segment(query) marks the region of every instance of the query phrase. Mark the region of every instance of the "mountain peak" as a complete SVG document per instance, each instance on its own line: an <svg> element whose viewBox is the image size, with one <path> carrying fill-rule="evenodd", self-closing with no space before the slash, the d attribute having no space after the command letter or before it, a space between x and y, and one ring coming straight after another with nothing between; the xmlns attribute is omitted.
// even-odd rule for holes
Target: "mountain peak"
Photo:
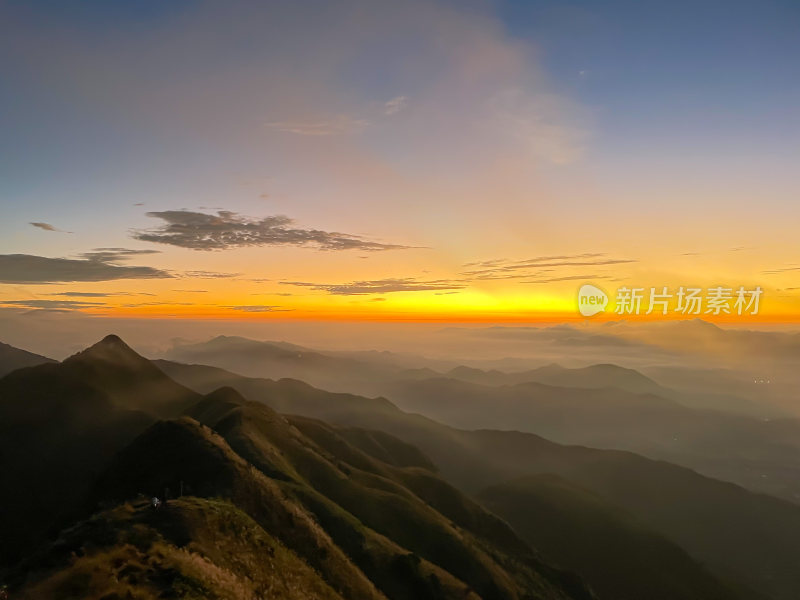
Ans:
<svg viewBox="0 0 800 600"><path fill-rule="evenodd" d="M96 347L107 348L112 349L133 351L118 335L114 334L109 334L99 341L92 347Z"/></svg>
<svg viewBox="0 0 800 600"><path fill-rule="evenodd" d="M63 361L62 365L73 376L78 377L104 392L118 406L128 409L139 410L158 416L175 416L197 401L200 396L172 380L150 361L131 348L117 335L108 335L100 341Z"/></svg>
<svg viewBox="0 0 800 600"><path fill-rule="evenodd" d="M126 345L123 341L118 335L114 334L109 334L102 339L100 343L105 344L122 345Z"/></svg>
<svg viewBox="0 0 800 600"><path fill-rule="evenodd" d="M117 363L123 363L129 365L149 362L136 352L129 346L118 336L111 333L98 342L82 351L68 358L66 362L72 362L89 359Z"/></svg>

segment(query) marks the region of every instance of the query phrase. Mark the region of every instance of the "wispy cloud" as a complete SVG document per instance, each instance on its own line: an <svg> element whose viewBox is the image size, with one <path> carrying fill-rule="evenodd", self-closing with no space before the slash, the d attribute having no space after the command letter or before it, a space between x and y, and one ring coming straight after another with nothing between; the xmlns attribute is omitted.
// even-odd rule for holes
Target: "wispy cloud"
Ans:
<svg viewBox="0 0 800 600"><path fill-rule="evenodd" d="M305 287L335 295L356 295L424 291L464 289L463 282L451 280L420 280L413 278L390 278L388 279L357 281L347 283L331 284L304 282L281 282L281 284Z"/></svg>
<svg viewBox="0 0 800 600"><path fill-rule="evenodd" d="M57 293L47 294L50 296L73 297L86 298L100 298L114 296L119 294L113 293L87 292L61 292Z"/></svg>
<svg viewBox="0 0 800 600"><path fill-rule="evenodd" d="M589 281L606 279L610 279L610 276L606 275L592 274L586 275L575 275L556 277L544 278L526 281L521 281L518 283L527 284L543 284L564 281L582 280Z"/></svg>
<svg viewBox="0 0 800 600"><path fill-rule="evenodd" d="M29 224L35 227L45 231L54 232L69 233L73 233L71 232L65 231L57 228L49 223L41 222L30 222Z"/></svg>
<svg viewBox="0 0 800 600"><path fill-rule="evenodd" d="M261 219L241 216L231 211L220 211L215 215L181 210L146 213L151 217L163 220L165 224L159 228L134 232L133 237L138 240L171 245L196 250L219 250L257 246L306 246L324 250L344 250L377 251L409 248L405 246L375 242L356 235L295 227L292 219L284 215L269 216Z"/></svg>
<svg viewBox="0 0 800 600"><path fill-rule="evenodd" d="M152 293L140 292L90 292L68 291L66 292L62 292L47 294L49 296L67 297L88 298L99 298L119 296L152 296L156 295Z"/></svg>
<svg viewBox="0 0 800 600"><path fill-rule="evenodd" d="M67 258L54 258L23 254L14 254L0 255L0 283L24 283L91 282L125 279L147 279L170 278L174 276L163 270L145 266L130 266L117 264L122 255L110 256L107 250L94 253L86 253L90 258L71 259Z"/></svg>
<svg viewBox="0 0 800 600"><path fill-rule="evenodd" d="M160 251L148 249L130 249L115 247L110 248L97 248L89 252L82 253L80 256L88 260L109 263L118 263L126 260L132 257L146 255L159 254Z"/></svg>
<svg viewBox="0 0 800 600"><path fill-rule="evenodd" d="M287 133L304 136L329 136L356 133L360 132L369 125L369 121L344 115L337 116L325 119L271 121L264 124L267 128Z"/></svg>
<svg viewBox="0 0 800 600"><path fill-rule="evenodd" d="M405 96L398 96L388 101L384 104L384 114L388 116L394 115L400 112L407 106L408 102L408 98Z"/></svg>
<svg viewBox="0 0 800 600"><path fill-rule="evenodd" d="M256 313L267 312L279 312L292 311L294 309L271 305L241 305L237 306L224 306L223 308L244 312Z"/></svg>
<svg viewBox="0 0 800 600"><path fill-rule="evenodd" d="M33 299L31 300L5 300L0 302L3 306L33 309L68 310L75 310L105 306L104 304L95 302L72 301L66 300L47 300Z"/></svg>
<svg viewBox="0 0 800 600"><path fill-rule="evenodd" d="M609 258L603 253L582 253L584 254L543 256L522 260L513 261L505 259L497 259L468 263L463 266L472 267L460 274L466 278L478 280L507 279L513 279L531 277L537 277L544 272L566 267L607 266L637 262L635 259L619 259Z"/></svg>
<svg viewBox="0 0 800 600"><path fill-rule="evenodd" d="M187 271L182 274L182 277L188 278L209 279L217 279L234 278L239 277L242 273L230 272L219 272L200 270L193 270L191 271Z"/></svg>
<svg viewBox="0 0 800 600"><path fill-rule="evenodd" d="M800 266L787 266L789 267L784 267L767 270L761 272L764 274L777 274L787 272L796 271L800 270Z"/></svg>

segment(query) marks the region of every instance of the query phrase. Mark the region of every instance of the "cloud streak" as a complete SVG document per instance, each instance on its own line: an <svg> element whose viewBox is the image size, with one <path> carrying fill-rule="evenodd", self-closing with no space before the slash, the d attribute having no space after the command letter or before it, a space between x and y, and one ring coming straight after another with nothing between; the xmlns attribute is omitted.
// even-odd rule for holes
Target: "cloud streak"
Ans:
<svg viewBox="0 0 800 600"><path fill-rule="evenodd" d="M137 240L170 245L195 250L223 250L236 248L260 246L305 246L323 250L343 250L378 251L410 248L400 245L374 242L355 235L295 227L293 219L282 215L270 216L260 219L242 216L231 211L219 211L216 215L182 210L148 212L147 216L160 219L165 222L162 227L134 232L133 237Z"/></svg>
<svg viewBox="0 0 800 600"><path fill-rule="evenodd" d="M75 310L105 306L104 304L95 302L74 301L64 300L46 300L32 299L30 300L12 300L0 301L3 306L33 309L66 310Z"/></svg>
<svg viewBox="0 0 800 600"><path fill-rule="evenodd" d="M610 277L606 275L591 274L589 275L576 275L556 277L537 279L536 280L524 281L518 282L524 284L542 284L566 281L583 280L590 281L595 280L610 279Z"/></svg>
<svg viewBox="0 0 800 600"><path fill-rule="evenodd" d="M148 279L171 278L171 274L166 271L146 266L134 266L120 265L116 263L123 258L119 253L113 256L104 250L98 252L88 253L81 259L54 258L23 254L14 254L0 255L0 283L25 283L29 284L67 282L94 282L124 279Z"/></svg>
<svg viewBox="0 0 800 600"><path fill-rule="evenodd" d="M271 121L264 124L267 128L286 133L304 136L329 136L353 133L358 133L364 129L369 125L369 121L355 118L344 115L340 115L329 119L311 120L277 121Z"/></svg>
<svg viewBox="0 0 800 600"><path fill-rule="evenodd" d="M35 227L45 231L54 232L69 233L73 233L71 232L65 231L57 228L49 223L41 222L30 222L29 224Z"/></svg>
<svg viewBox="0 0 800 600"><path fill-rule="evenodd" d="M109 248L97 248L89 252L82 253L80 256L84 259L106 263L119 263L133 257L145 255L159 254L160 251L148 249L130 249L115 247Z"/></svg>
<svg viewBox="0 0 800 600"><path fill-rule="evenodd" d="M200 270L196 270L184 272L182 276L188 278L211 279L217 279L234 278L239 277L242 273L235 273L219 272Z"/></svg>
<svg viewBox="0 0 800 600"><path fill-rule="evenodd" d="M294 309L271 305L241 305L237 306L223 306L225 308L242 312L256 313L271 312L285 312L294 310Z"/></svg>
<svg viewBox="0 0 800 600"><path fill-rule="evenodd" d="M468 263L463 266L471 268L461 273L464 277L475 280L514 279L529 277L537 277L543 272L551 271L557 268L571 267L606 266L638 262L634 259L617 259L609 258L603 253L585 253L583 254L544 256L518 261L512 261L505 259L497 259ZM555 278L551 281L559 281ZM530 270L541 270L536 272Z"/></svg>
<svg viewBox="0 0 800 600"><path fill-rule="evenodd" d="M387 279L358 281L336 284L326 284L306 282L281 282L281 284L305 287L315 290L324 291L330 294L343 296L403 292L429 291L462 289L466 286L462 282L451 280L431 280L427 281L410 278L389 278Z"/></svg>

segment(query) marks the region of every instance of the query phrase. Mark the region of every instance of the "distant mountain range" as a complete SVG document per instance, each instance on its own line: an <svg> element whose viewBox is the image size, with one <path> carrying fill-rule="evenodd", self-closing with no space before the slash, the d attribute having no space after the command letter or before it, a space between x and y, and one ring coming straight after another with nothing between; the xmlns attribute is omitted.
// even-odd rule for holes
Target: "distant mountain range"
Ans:
<svg viewBox="0 0 800 600"><path fill-rule="evenodd" d="M670 389L635 370L611 364L597 364L579 368L566 368L556 364L514 372L460 366L441 372L428 367L406 368L408 361L397 364L394 356L370 353L330 355L284 343L275 343L220 336L206 343L177 346L169 353L181 362L215 365L244 375L271 378L295 378L329 390L385 397L406 411L419 413L450 425L466 429L512 429L535 433L558 442L632 451L684 465L708 475L800 503L800 420L778 416L780 411L734 396L733 391L747 387L742 381L732 382L729 372L707 372L705 377L691 372L686 377L696 391ZM671 382L680 383L680 370L666 370ZM688 329L706 332L702 323ZM719 391L714 392L713 381L719 381Z"/></svg>
<svg viewBox="0 0 800 600"><path fill-rule="evenodd" d="M343 426L383 430L414 445L432 459L446 479L467 492L478 492L487 486L533 474L552 473L564 477L630 513L649 530L658 533L687 550L691 556L709 566L717 576L747 584L754 589L770 591L771 597L789 599L800 584L797 571L800 555L800 506L771 497L752 493L737 486L704 477L688 469L625 452L559 445L529 433L485 430L468 431L451 428L418 414L405 413L383 398L370 399L350 394L325 392L295 380L272 380L242 377L214 368L157 361L161 369L178 381L201 392L223 385L233 387L249 399L260 400L280 412L306 415ZM754 546L750 540L766 536L772 541ZM783 574L776 579L774 571L777 564Z"/></svg>
<svg viewBox="0 0 800 600"><path fill-rule="evenodd" d="M115 336L111 336L65 361L20 369L0 379L0 480L13 482L2 490L0 577L16 598L162 597L192 594L196 597L376 598L619 599L795 599L800 593L800 506L701 476L687 469L625 452L560 445L526 432L454 429L418 414L404 412L386 399L323 391L297 380L246 378L214 367L145 360ZM170 499L159 511L146 507L151 495Z"/></svg>
<svg viewBox="0 0 800 600"><path fill-rule="evenodd" d="M15 370L25 367L54 362L52 359L17 348L4 343L0 342L0 377Z"/></svg>

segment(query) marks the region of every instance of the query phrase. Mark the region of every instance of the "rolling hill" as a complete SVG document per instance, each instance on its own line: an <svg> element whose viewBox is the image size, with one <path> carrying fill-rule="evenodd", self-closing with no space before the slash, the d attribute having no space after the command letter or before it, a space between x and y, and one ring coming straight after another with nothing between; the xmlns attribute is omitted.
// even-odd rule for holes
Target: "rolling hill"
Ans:
<svg viewBox="0 0 800 600"><path fill-rule="evenodd" d="M69 458L60 463L50 453L37 465L7 464L3 453L1 465L27 474L35 486L41 479L58 493L47 495L42 488L31 491L51 504L24 513L24 499L8 511L23 525L42 522L49 526L23 536L6 522L0 532L16 553L8 559L30 556L7 576L15 596L85 597L118 586L139 595L170 593L178 585L231 597L232 590L280 579L269 552L254 556L253 538L281 548L291 569L302 569L304 583L331 597L377 599L453 598L587 600L594 598L578 577L552 567L497 518L442 480L424 454L386 433L352 429L340 433L325 423L308 419L288 420L261 403L248 402L232 389L218 389L203 397L178 385L113 336L63 363L19 371L2 380L3 404L39 445L52 446L51 436L60 440L58 451ZM244 539L234 539L241 527L205 535L221 536L217 547L238 548L255 562L246 570L209 545L209 537L194 540L195 527L185 531L187 517L194 524L216 518L214 512L225 511L248 532ZM165 522L143 522L151 517L124 504L142 493L173 498L164 512L183 524L179 535ZM31 554L53 528L97 508L101 510L42 552ZM113 439L99 449L91 415L113 415L129 427L124 438L100 418L96 425ZM73 478L57 479L57 469L74 460L92 465ZM184 412L188 415L162 421L135 407L137 378L141 378L140 406L163 414ZM43 408L46 399L62 413L54 422ZM179 489L201 500L173 500ZM106 522L99 542L95 525ZM84 428L61 427L78 420ZM214 498L223 498L231 507L220 505ZM246 576L249 568L262 578ZM37 383L42 393L30 395Z"/></svg>
<svg viewBox="0 0 800 600"><path fill-rule="evenodd" d="M486 487L524 476L554 473L600 496L608 503L629 512L644 527L685 549L693 559L706 565L715 576L755 590L773 599L793 600L800 591L800 506L698 474L687 468L622 451L559 445L533 434L516 431L479 430L469 431L449 427L418 414L405 413L384 399L330 393L293 380L275 381L242 377L218 369L158 362L159 366L178 381L199 391L224 385L233 387L250 399L259 400L283 412L323 419L340 426L383 430L421 449L434 463L446 479L465 491L476 493Z"/></svg>

